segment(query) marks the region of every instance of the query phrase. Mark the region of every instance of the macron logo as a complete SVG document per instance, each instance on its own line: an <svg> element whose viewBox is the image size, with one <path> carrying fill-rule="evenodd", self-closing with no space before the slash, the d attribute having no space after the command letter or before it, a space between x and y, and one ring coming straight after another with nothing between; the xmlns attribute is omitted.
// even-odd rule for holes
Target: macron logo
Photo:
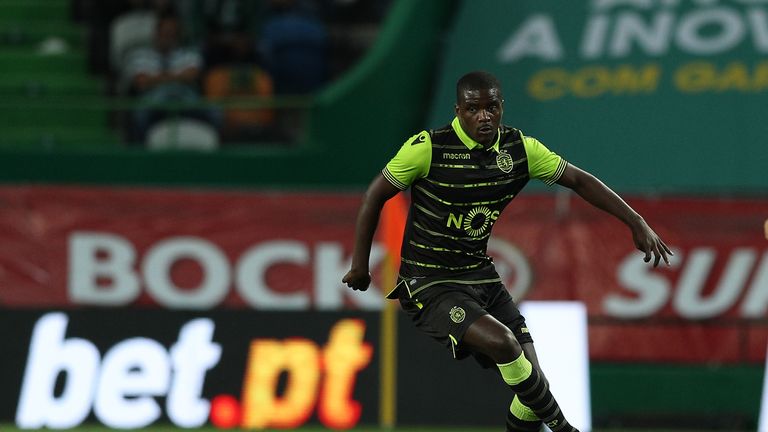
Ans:
<svg viewBox="0 0 768 432"><path fill-rule="evenodd" d="M458 159L463 160L470 159L470 154L466 153L443 153L443 159L447 159L456 160Z"/></svg>

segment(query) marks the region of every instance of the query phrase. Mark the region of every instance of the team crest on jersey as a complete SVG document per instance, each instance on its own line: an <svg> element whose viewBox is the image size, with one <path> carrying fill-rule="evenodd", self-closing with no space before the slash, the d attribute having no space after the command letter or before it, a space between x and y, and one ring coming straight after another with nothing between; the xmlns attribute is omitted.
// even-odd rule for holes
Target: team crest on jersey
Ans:
<svg viewBox="0 0 768 432"><path fill-rule="evenodd" d="M501 150L496 157L497 166L504 172L509 173L513 168L513 160L511 156L505 150Z"/></svg>
<svg viewBox="0 0 768 432"><path fill-rule="evenodd" d="M454 306L450 311L449 314L452 321L458 324L459 323L463 322L466 316L464 309L458 306Z"/></svg>

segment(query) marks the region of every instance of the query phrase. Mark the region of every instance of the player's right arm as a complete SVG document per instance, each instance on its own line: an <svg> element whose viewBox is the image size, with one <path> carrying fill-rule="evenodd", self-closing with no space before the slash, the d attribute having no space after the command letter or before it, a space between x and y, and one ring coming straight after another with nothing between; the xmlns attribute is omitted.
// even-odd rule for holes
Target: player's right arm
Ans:
<svg viewBox="0 0 768 432"><path fill-rule="evenodd" d="M644 262L650 262L654 258L653 267L657 266L662 259L668 267L670 265L669 256L674 255L670 249L640 215L617 194L593 175L576 167L569 163L557 183L571 189L592 205L612 215L624 223L630 228L636 248L645 253Z"/></svg>
<svg viewBox="0 0 768 432"><path fill-rule="evenodd" d="M431 161L431 139L428 131L423 131L407 140L378 176L370 184L365 194L357 216L354 247L351 268L341 281L354 290L366 290L370 283L369 258L374 235L379 219L380 213L386 201L401 191L406 189L415 181L427 175Z"/></svg>
<svg viewBox="0 0 768 432"><path fill-rule="evenodd" d="M370 184L365 194L357 216L354 249L351 268L341 281L354 290L366 290L371 282L371 277L368 263L374 234L378 223L381 210L385 202L401 191L386 179L383 174L379 174Z"/></svg>

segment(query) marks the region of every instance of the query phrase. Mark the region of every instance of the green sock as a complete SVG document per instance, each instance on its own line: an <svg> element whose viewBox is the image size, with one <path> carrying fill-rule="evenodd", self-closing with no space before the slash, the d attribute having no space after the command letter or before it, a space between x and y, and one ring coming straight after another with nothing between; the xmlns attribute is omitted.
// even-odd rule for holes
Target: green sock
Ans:
<svg viewBox="0 0 768 432"><path fill-rule="evenodd" d="M528 360L522 352L517 359L511 362L503 364L497 364L498 367L505 382L509 385L516 385L527 379L532 374L533 367L529 360Z"/></svg>
<svg viewBox="0 0 768 432"><path fill-rule="evenodd" d="M550 391L546 382L522 352L517 359L511 362L497 365L505 382L511 387L524 405L528 407L554 432L579 432L569 424L562 413L558 404Z"/></svg>
<svg viewBox="0 0 768 432"><path fill-rule="evenodd" d="M542 422L529 407L525 406L519 399L519 398L516 394L507 413L507 432L539 432Z"/></svg>

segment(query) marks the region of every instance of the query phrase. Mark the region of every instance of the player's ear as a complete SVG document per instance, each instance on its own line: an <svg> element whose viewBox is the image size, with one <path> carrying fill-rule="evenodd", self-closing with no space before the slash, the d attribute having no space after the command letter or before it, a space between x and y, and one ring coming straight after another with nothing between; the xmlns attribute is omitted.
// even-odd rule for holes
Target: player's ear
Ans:
<svg viewBox="0 0 768 432"><path fill-rule="evenodd" d="M458 117L459 113L459 105L457 104L456 105L455 103L454 108L455 113Z"/></svg>

